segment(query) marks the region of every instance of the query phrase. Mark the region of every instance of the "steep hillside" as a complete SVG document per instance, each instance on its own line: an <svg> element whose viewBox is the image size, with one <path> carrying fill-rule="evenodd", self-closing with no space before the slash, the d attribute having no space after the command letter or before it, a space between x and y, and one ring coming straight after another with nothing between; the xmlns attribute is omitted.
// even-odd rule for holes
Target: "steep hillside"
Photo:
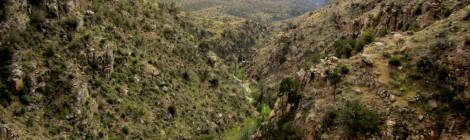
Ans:
<svg viewBox="0 0 470 140"><path fill-rule="evenodd" d="M275 21L283 20L299 16L300 15L309 11L312 11L322 6L329 2L324 0L222 0L192 0L188 1L184 0L163 0L170 2L176 2L176 4L189 11L194 12L195 15L211 18L218 20L224 20L229 22L238 20L243 19L249 19L260 23L264 25L268 25Z"/></svg>
<svg viewBox="0 0 470 140"><path fill-rule="evenodd" d="M401 139L468 139L470 114L469 75L468 65L469 53L470 1L432 1L414 0L410 1L341 0L315 12L308 13L281 25L277 41L257 52L248 67L248 72L263 88L263 102L269 103L273 109L268 119L254 136L261 139L347 139L351 137L361 139L369 138L388 139L396 138Z"/></svg>
<svg viewBox="0 0 470 140"><path fill-rule="evenodd" d="M159 138L176 139L217 138L225 130L237 126L247 118L252 117L255 111L250 107L239 81L234 78L225 62L231 62L234 56L238 61L240 51L249 56L262 37L265 27L249 21L234 22L229 24L195 17L186 12L181 11L173 5L144 0L128 0L114 1L94 0L90 1L78 0L57 1L53 0L27 1L1 0L0 53L1 62L0 101L0 139L150 139Z"/></svg>

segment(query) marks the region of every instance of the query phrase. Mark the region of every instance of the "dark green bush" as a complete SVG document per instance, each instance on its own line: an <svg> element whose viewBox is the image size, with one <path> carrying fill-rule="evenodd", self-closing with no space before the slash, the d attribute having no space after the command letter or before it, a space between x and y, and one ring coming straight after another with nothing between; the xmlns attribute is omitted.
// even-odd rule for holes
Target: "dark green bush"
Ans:
<svg viewBox="0 0 470 140"><path fill-rule="evenodd" d="M340 68L340 72L343 74L348 74L350 71L350 69L348 65L342 65Z"/></svg>
<svg viewBox="0 0 470 140"><path fill-rule="evenodd" d="M463 41L464 46L465 46L469 47L470 45L470 36L466 36L464 39L464 43Z"/></svg>
<svg viewBox="0 0 470 140"><path fill-rule="evenodd" d="M328 79L329 79L331 84L335 85L341 82L341 77L338 73L334 72L335 73L331 73L328 77Z"/></svg>
<svg viewBox="0 0 470 140"><path fill-rule="evenodd" d="M322 131L324 131L334 125L335 125L335 121L338 115L338 110L335 108L330 106L326 108L324 116L322 118L321 123L321 127Z"/></svg>
<svg viewBox="0 0 470 140"><path fill-rule="evenodd" d="M129 127L126 126L122 128L122 132L126 135L127 135L131 132L130 131Z"/></svg>
<svg viewBox="0 0 470 140"><path fill-rule="evenodd" d="M7 86L0 81L0 104L5 107L9 105L11 103L13 95L10 91Z"/></svg>
<svg viewBox="0 0 470 140"><path fill-rule="evenodd" d="M282 93L287 93L288 95L288 103L291 103L296 105L297 106L300 101L301 97L301 96L299 93L299 87L300 87L298 82L291 77L290 77L283 79L280 85L280 87L279 91Z"/></svg>
<svg viewBox="0 0 470 140"><path fill-rule="evenodd" d="M463 97L455 96L449 104L451 108L457 111L463 112L464 110L465 112L466 107L468 104L468 100L467 100Z"/></svg>
<svg viewBox="0 0 470 140"><path fill-rule="evenodd" d="M30 17L30 23L33 25L38 25L43 24L46 20L46 12L43 10L39 8L33 7L32 10Z"/></svg>
<svg viewBox="0 0 470 140"><path fill-rule="evenodd" d="M322 57L320 53L315 51L309 50L307 50L304 54L304 60L310 62L316 63L320 62L321 57Z"/></svg>
<svg viewBox="0 0 470 140"><path fill-rule="evenodd" d="M366 44L369 44L375 41L375 39L376 29L371 27L366 29L362 32L362 34L361 35L363 39Z"/></svg>
<svg viewBox="0 0 470 140"><path fill-rule="evenodd" d="M74 15L71 15L67 17L64 22L68 27L74 29L78 27L80 22L80 21L79 17L78 17Z"/></svg>
<svg viewBox="0 0 470 140"><path fill-rule="evenodd" d="M188 72L183 72L182 74L182 78L187 81L190 81L191 80L190 75Z"/></svg>
<svg viewBox="0 0 470 140"><path fill-rule="evenodd" d="M219 85L219 80L216 78L213 79L208 82L210 83L212 87L218 87Z"/></svg>
<svg viewBox="0 0 470 140"><path fill-rule="evenodd" d="M353 47L355 47L350 45L352 44L349 44L347 40L340 40L336 41L333 45L335 47L336 51L336 53L335 51L337 57L341 57L348 58L352 56L353 52Z"/></svg>
<svg viewBox="0 0 470 140"><path fill-rule="evenodd" d="M287 53L281 53L281 55L279 57L279 62L280 64L284 64L287 60Z"/></svg>
<svg viewBox="0 0 470 140"><path fill-rule="evenodd" d="M208 43L202 42L203 43L199 43L198 47L199 45L199 50L203 52L206 52L210 50L210 47Z"/></svg>
<svg viewBox="0 0 470 140"><path fill-rule="evenodd" d="M12 113L16 116L19 116L24 114L26 111L24 108L18 108Z"/></svg>
<svg viewBox="0 0 470 140"><path fill-rule="evenodd" d="M168 112L174 117L177 115L176 112L177 114L175 106L172 105L168 107Z"/></svg>
<svg viewBox="0 0 470 140"><path fill-rule="evenodd" d="M2 20L6 17L5 16L7 13L5 8L8 3L8 0L0 0L0 20Z"/></svg>
<svg viewBox="0 0 470 140"><path fill-rule="evenodd" d="M420 58L417 63L417 67L421 69L430 70L433 65L433 63L431 59L425 56L424 56Z"/></svg>
<svg viewBox="0 0 470 140"><path fill-rule="evenodd" d="M291 77L286 77L288 78L284 78L281 82L279 90L281 93L296 94L298 93L299 87L299 83L296 81Z"/></svg>
<svg viewBox="0 0 470 140"><path fill-rule="evenodd" d="M9 64L10 62L13 58L14 50L10 47L2 47L4 48L0 48L0 66L3 66Z"/></svg>
<svg viewBox="0 0 470 140"><path fill-rule="evenodd" d="M409 24L407 30L413 31L417 32L417 31L421 30L421 29L420 25L416 22L413 22Z"/></svg>
<svg viewBox="0 0 470 140"><path fill-rule="evenodd" d="M399 57L395 56L391 57L389 60L389 64L393 66L400 66L401 64L401 59Z"/></svg>
<svg viewBox="0 0 470 140"><path fill-rule="evenodd" d="M347 101L346 103L346 107L339 112L338 117L337 119L338 123L346 125L353 133L353 134L358 133L364 133L362 134L371 133L376 133L380 131L379 126L381 123L379 116L376 112L368 109L357 101Z"/></svg>
<svg viewBox="0 0 470 140"><path fill-rule="evenodd" d="M270 106L264 103L259 103L257 107L257 111L264 117L268 117L271 111L270 107L268 107Z"/></svg>
<svg viewBox="0 0 470 140"><path fill-rule="evenodd" d="M445 65L440 65L438 68L437 75L438 79L442 81L442 80L446 80L449 76L449 72L450 72L449 68Z"/></svg>

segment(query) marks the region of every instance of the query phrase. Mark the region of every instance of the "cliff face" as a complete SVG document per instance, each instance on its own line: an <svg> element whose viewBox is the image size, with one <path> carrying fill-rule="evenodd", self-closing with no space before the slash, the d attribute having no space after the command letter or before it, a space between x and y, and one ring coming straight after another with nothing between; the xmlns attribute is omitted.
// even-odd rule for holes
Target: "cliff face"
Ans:
<svg viewBox="0 0 470 140"><path fill-rule="evenodd" d="M91 1L73 0L62 1L52 0L28 1L1 0L0 72L1 70L0 95L0 139L138 139L163 138L174 139L217 138L224 130L236 126L245 119L253 115L253 110L249 104L238 81L233 77L227 64L237 50L250 54L252 48L258 41L251 38L262 34L264 27L252 22L235 22L230 24L194 17L172 5L143 0L106 1L98 0ZM229 44L244 44L243 48L233 45Z"/></svg>
<svg viewBox="0 0 470 140"><path fill-rule="evenodd" d="M468 59L468 27L469 1L387 1L365 0L344 1L340 0L315 12L309 13L280 25L278 39L268 47L261 49L253 56L253 61L248 67L250 75L260 80L260 84L267 87L265 94L278 99L270 105L274 108L267 122L255 136L259 138L276 137L266 134L275 132L298 136L304 139L346 139L351 137L388 139L395 138L425 139L444 138L468 138L469 108L469 72L464 61ZM286 77L293 77L300 85L297 93L302 98L297 102L290 102L286 94L296 94L292 92L281 92L282 82Z"/></svg>

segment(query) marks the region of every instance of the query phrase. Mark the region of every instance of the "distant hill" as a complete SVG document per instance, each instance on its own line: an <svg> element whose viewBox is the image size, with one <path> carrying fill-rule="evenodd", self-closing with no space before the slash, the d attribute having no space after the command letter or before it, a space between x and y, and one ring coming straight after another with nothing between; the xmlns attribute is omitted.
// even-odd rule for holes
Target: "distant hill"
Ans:
<svg viewBox="0 0 470 140"><path fill-rule="evenodd" d="M185 0L161 0L164 2L174 2L180 7L186 10L193 12L197 15L212 18L223 20L231 20L250 19L266 25L268 25L275 21L283 20L298 16L303 14L309 11L313 11L327 3L330 0L223 0L225 1L217 0L193 0L189 1Z"/></svg>

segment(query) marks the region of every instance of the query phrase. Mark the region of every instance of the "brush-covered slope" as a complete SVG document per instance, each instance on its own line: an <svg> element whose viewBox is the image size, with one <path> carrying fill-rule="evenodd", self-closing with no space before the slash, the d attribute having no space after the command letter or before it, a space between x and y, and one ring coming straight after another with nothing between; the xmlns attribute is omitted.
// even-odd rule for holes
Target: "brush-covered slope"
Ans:
<svg viewBox="0 0 470 140"><path fill-rule="evenodd" d="M277 41L257 52L248 68L250 75L259 80L259 84L265 86L265 100L278 99L272 104L273 110L268 120L259 130L255 136L259 138L304 139L346 139L353 138L364 139L368 138L387 139L469 139L470 102L470 73L468 59L470 59L470 29L470 1L384 0L341 0L315 12L306 14L282 25Z"/></svg>
<svg viewBox="0 0 470 140"><path fill-rule="evenodd" d="M314 10L322 6L328 2L323 0L192 0L188 1L184 0L163 0L170 2L176 2L176 4L181 6L184 9L194 12L195 15L217 19L217 20L236 21L242 19L249 19L258 22L262 24L267 25L271 24L272 22L296 17L306 12Z"/></svg>
<svg viewBox="0 0 470 140"><path fill-rule="evenodd" d="M56 1L52 0L27 1L1 0L0 70L1 74L0 91L0 139L156 139L160 138L175 139L192 139L200 137L215 138L226 129L235 126L253 113L238 81L229 73L229 69L223 62L236 55L231 52L249 52L251 47L257 44L256 36L266 28L257 24L244 21L228 24L195 18L188 13L180 11L173 5L144 0L122 0L118 1L96 0L89 1L79 0Z"/></svg>

